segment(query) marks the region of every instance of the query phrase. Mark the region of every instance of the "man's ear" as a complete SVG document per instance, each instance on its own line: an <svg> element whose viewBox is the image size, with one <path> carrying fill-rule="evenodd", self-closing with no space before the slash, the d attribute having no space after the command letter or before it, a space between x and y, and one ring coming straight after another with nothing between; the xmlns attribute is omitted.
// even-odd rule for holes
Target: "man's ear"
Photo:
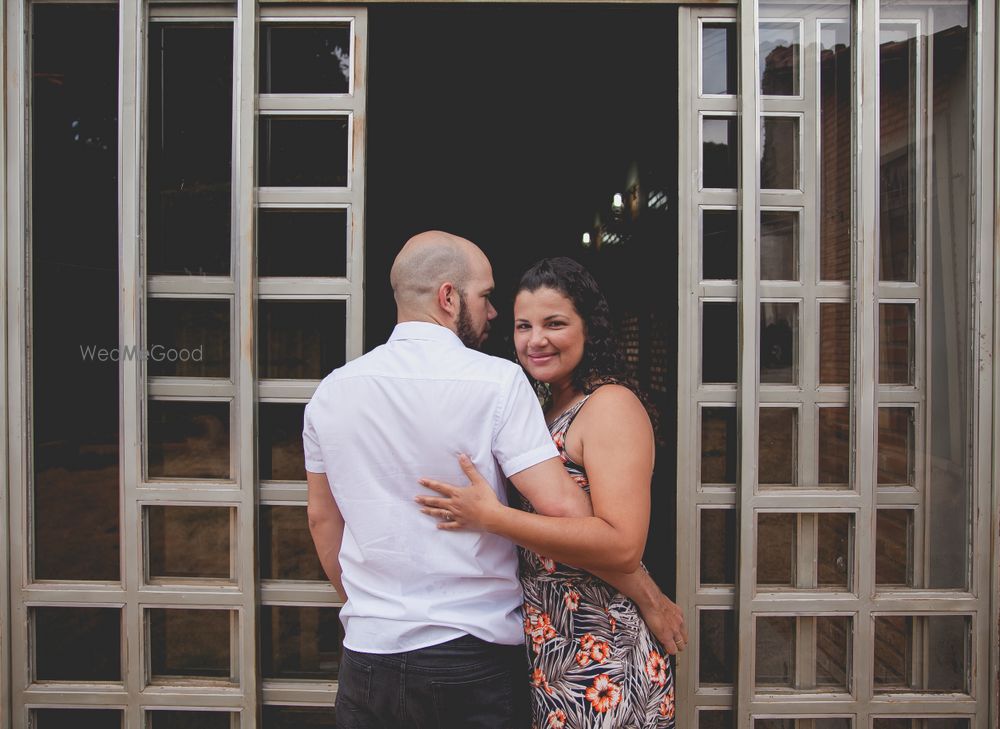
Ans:
<svg viewBox="0 0 1000 729"><path fill-rule="evenodd" d="M458 291L451 282L443 282L439 288L437 294L437 301L440 308L452 316L456 316L460 305Z"/></svg>

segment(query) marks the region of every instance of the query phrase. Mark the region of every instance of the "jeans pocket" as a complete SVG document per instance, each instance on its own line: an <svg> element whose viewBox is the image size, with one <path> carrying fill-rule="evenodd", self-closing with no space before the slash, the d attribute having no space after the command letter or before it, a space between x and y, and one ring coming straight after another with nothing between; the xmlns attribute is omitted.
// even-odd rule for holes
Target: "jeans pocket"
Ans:
<svg viewBox="0 0 1000 729"><path fill-rule="evenodd" d="M444 727L460 726L469 729L523 729L520 725L520 718L515 716L515 703L513 693L513 683L515 679L507 668L494 665L462 670L462 675L451 678L438 677L431 682L435 710L439 726Z"/></svg>
<svg viewBox="0 0 1000 729"><path fill-rule="evenodd" d="M370 702L373 667L365 662L363 657L353 655L349 649L344 649L338 677L338 686L336 700L337 709L354 707L363 708L367 707Z"/></svg>

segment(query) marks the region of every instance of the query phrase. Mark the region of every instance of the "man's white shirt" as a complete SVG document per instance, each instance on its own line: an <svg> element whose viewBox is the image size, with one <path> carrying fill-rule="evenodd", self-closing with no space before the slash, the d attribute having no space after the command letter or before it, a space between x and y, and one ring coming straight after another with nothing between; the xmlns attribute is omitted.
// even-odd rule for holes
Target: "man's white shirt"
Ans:
<svg viewBox="0 0 1000 729"><path fill-rule="evenodd" d="M412 497L431 493L416 482L423 476L460 485L468 482L457 461L458 453L466 453L506 504L505 478L557 455L536 397L519 365L465 347L452 330L427 322L398 323L387 343L338 369L322 381L305 411L303 438L307 471L326 474L335 500L346 522L339 559L349 600L341 611L347 648L368 653L392 653L418 649L470 634L497 644L517 644L524 640L516 549L508 539L487 533L437 530L435 520L421 513Z"/></svg>

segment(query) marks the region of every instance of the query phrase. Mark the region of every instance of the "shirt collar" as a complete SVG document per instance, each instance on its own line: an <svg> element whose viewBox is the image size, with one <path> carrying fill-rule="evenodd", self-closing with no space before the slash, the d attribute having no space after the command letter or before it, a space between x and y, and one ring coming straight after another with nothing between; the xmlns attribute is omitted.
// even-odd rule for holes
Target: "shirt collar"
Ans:
<svg viewBox="0 0 1000 729"><path fill-rule="evenodd" d="M435 323L416 321L407 321L396 324L388 341L411 340L426 340L440 342L464 347L465 345L454 332L446 327Z"/></svg>

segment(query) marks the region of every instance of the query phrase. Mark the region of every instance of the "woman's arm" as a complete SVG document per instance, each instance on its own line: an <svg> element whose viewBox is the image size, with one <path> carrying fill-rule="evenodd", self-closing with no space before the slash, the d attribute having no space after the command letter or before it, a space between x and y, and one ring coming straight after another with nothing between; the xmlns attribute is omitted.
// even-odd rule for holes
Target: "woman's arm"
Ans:
<svg viewBox="0 0 1000 729"><path fill-rule="evenodd" d="M470 480L470 486L462 488L430 480L421 480L422 484L441 495L416 497L425 513L442 519L439 528L447 530L461 529L484 530L504 536L525 547L555 560L587 570L609 570L624 573L636 572L644 548L649 517L649 489L653 456L652 430L645 410L632 392L622 386L608 385L595 392L572 424L575 435L583 445L585 464L590 482L594 517L563 518L529 513L502 505L468 459L461 460L463 469ZM510 478L517 487L518 476Z"/></svg>

